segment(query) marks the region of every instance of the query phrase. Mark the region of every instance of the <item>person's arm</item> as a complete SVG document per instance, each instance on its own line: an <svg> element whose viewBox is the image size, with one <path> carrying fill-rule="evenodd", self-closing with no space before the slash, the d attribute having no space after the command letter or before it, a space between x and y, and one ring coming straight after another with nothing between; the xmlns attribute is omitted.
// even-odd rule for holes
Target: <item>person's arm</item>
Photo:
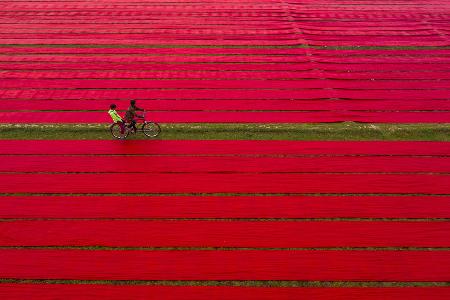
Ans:
<svg viewBox="0 0 450 300"><path fill-rule="evenodd" d="M138 118L143 118L145 117L141 114L134 113L136 114L134 115ZM135 110L138 111L146 111L144 109L140 108L139 108L135 106Z"/></svg>

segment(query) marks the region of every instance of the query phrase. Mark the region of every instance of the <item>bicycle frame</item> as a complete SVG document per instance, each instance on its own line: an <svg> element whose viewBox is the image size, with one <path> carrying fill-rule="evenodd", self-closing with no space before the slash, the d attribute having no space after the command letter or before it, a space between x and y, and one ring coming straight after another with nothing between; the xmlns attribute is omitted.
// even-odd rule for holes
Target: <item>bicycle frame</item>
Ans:
<svg viewBox="0 0 450 300"><path fill-rule="evenodd" d="M158 136L161 131L159 124L155 122L147 121L146 118L146 111L141 115L137 116L134 120L137 124L141 124L143 125L136 126L136 132L138 131L142 132L148 137L153 137L151 138ZM131 129L130 122L124 122L125 128L125 129L124 133L121 133L122 137L116 136L113 131L113 128L117 128L117 123L115 123L111 124L110 129L112 135L116 138L123 139L121 138L126 138L129 134L134 132L135 131Z"/></svg>
<svg viewBox="0 0 450 300"><path fill-rule="evenodd" d="M135 122L138 123L143 123L147 122L146 117L146 113L148 112L144 111L142 115L136 115L136 116L133 120L137 121ZM125 124L130 124L130 122L125 122Z"/></svg>

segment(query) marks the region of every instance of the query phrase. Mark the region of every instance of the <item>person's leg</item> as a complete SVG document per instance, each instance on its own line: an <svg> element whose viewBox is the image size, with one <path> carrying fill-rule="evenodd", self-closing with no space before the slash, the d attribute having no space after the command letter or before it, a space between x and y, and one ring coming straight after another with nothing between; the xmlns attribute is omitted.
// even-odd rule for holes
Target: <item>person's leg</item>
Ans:
<svg viewBox="0 0 450 300"><path fill-rule="evenodd" d="M120 126L121 134L124 134L125 129L125 125L124 122L118 122L119 126Z"/></svg>
<svg viewBox="0 0 450 300"><path fill-rule="evenodd" d="M132 126L135 134L137 132L136 121L134 120L132 120Z"/></svg>

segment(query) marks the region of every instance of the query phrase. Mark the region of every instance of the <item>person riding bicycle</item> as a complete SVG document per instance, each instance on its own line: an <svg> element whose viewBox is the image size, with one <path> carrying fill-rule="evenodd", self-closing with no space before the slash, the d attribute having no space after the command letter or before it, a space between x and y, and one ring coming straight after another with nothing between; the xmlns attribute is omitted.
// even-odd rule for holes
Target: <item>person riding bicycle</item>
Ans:
<svg viewBox="0 0 450 300"><path fill-rule="evenodd" d="M124 122L120 116L116 111L116 106L115 104L111 104L110 106L110 110L108 112L112 119L114 123L118 123L120 127L121 133L122 134L123 134L125 130L125 126Z"/></svg>
<svg viewBox="0 0 450 300"><path fill-rule="evenodd" d="M136 122L135 117L140 118L142 118L143 117L138 115L137 116L136 111L145 111L145 110L136 106L136 102L135 100L131 100L130 103L130 105L125 115L125 118L128 123L130 123L129 127L132 127L135 134L137 131Z"/></svg>

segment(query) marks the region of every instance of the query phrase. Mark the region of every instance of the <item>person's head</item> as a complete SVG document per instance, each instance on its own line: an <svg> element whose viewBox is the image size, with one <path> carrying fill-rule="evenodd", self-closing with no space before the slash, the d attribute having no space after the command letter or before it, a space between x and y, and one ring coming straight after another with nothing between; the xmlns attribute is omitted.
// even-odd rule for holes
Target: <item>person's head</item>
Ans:
<svg viewBox="0 0 450 300"><path fill-rule="evenodd" d="M130 103L131 106L135 106L136 102L136 100L131 100Z"/></svg>
<svg viewBox="0 0 450 300"><path fill-rule="evenodd" d="M116 105L115 104L111 104L110 107L111 110L115 110L116 109Z"/></svg>

